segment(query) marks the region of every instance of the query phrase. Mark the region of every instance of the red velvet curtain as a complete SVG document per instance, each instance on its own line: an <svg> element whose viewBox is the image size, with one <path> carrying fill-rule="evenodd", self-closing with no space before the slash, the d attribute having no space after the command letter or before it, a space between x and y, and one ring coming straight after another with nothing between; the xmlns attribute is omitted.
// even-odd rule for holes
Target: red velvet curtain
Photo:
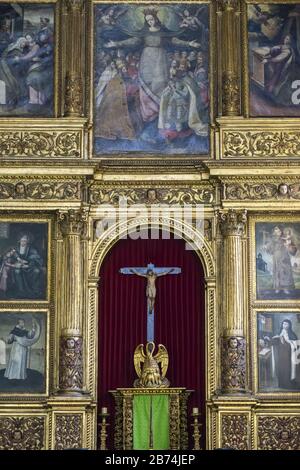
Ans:
<svg viewBox="0 0 300 470"><path fill-rule="evenodd" d="M201 262L194 251L186 250L184 240L168 235L171 239L146 240L140 239L134 240L130 239L120 240L110 251L103 262L100 275L99 328L99 349L98 400L99 408L106 405L113 415L113 401L108 391L120 387L132 387L136 376L133 363L133 354L136 346L141 343L146 344L146 299L145 295L146 279L133 275L125 275L118 273L121 267L140 267L152 262L158 267L181 267L182 273L178 275L167 275L157 280L157 293L155 305L155 344L163 343L168 351L170 360L167 375L172 387L185 387L196 391L190 397L189 410L194 406L199 406L204 414L205 400L205 342L204 277ZM113 421L109 431L113 431Z"/></svg>

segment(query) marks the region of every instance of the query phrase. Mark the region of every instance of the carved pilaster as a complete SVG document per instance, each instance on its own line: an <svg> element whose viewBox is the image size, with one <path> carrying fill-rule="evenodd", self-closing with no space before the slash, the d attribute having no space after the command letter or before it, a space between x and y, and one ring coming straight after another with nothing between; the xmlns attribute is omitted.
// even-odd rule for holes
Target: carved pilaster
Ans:
<svg viewBox="0 0 300 470"><path fill-rule="evenodd" d="M241 392L245 391L246 385L246 343L244 337L232 336L230 337L222 337L222 389L224 393Z"/></svg>
<svg viewBox="0 0 300 470"><path fill-rule="evenodd" d="M61 391L68 392L80 392L83 387L83 344L81 336L60 336L60 352L59 375L59 387Z"/></svg>
<svg viewBox="0 0 300 470"><path fill-rule="evenodd" d="M67 212L59 214L59 225L61 233L63 237L63 273L64 271L62 291L64 302L64 309L62 313L61 324L59 375L59 388L61 393L79 392L83 387L83 350L82 327L82 305L83 291L82 274L83 270L82 265L82 260L81 239L86 234L87 212L83 210L71 210Z"/></svg>
<svg viewBox="0 0 300 470"><path fill-rule="evenodd" d="M248 420L246 415L232 414L228 415L227 414L222 416L222 435L221 448L229 448L239 450L249 450L249 439Z"/></svg>
<svg viewBox="0 0 300 470"><path fill-rule="evenodd" d="M223 393L231 393L242 392L246 390L246 363L245 358L246 348L244 334L244 305L245 301L244 282L244 270L242 238L244 234L247 218L246 211L240 211L230 210L227 212L218 211L218 219L220 232L223 236L223 257L222 262L223 270L223 304L222 309L223 335L221 357L222 355L222 371L221 375L222 389Z"/></svg>
<svg viewBox="0 0 300 470"><path fill-rule="evenodd" d="M133 397L132 395L130 396L126 396L124 402L124 413L125 431L124 429L125 434L124 438L125 442L125 450L131 450L133 447Z"/></svg>
<svg viewBox="0 0 300 470"><path fill-rule="evenodd" d="M57 414L55 421L55 450L76 449L83 447L82 438L82 414Z"/></svg>
<svg viewBox="0 0 300 470"><path fill-rule="evenodd" d="M179 437L180 421L179 410L180 412L179 403L179 397L176 395L171 395L170 398L170 404L169 408L170 418L169 422L170 424L169 432L170 440L170 449L173 450L178 450L180 447Z"/></svg>
<svg viewBox="0 0 300 470"><path fill-rule="evenodd" d="M83 67L84 33L84 0L65 0L65 18L66 22L65 27L65 45L66 67L65 96L65 116L81 116L83 112L83 101L84 97L82 73ZM71 48L71 51L67 46L68 44Z"/></svg>
<svg viewBox="0 0 300 470"><path fill-rule="evenodd" d="M239 0L219 0L218 4L221 17L220 28L221 28L222 46L222 114L225 116L234 116L240 114L240 88L239 65L239 46L240 42L239 21L239 17L240 13L239 8Z"/></svg>

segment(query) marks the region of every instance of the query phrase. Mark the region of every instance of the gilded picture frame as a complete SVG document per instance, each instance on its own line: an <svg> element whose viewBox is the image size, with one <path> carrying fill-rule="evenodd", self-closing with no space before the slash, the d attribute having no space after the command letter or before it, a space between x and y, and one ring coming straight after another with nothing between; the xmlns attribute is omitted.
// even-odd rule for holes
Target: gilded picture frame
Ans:
<svg viewBox="0 0 300 470"><path fill-rule="evenodd" d="M37 308L0 308L0 339L1 343L0 380L0 396L2 400L38 400L49 395L49 370L50 352L49 348L50 334L50 314L49 309Z"/></svg>
<svg viewBox="0 0 300 470"><path fill-rule="evenodd" d="M202 0L195 2L189 1L185 3L187 8L197 6L207 5L209 12L209 66L208 70L209 76L209 112L208 151L201 155L197 154L187 153L178 154L170 152L166 153L162 152L151 153L146 151L121 151L96 153L95 148L94 121L94 108L95 89L94 79L95 57L95 8L103 5L115 7L119 5L124 5L125 2L115 1L90 0L90 19L89 23L91 26L89 36L89 50L90 50L88 71L90 78L89 92L87 98L89 105L89 119L90 123L89 132L89 154L95 159L107 162L118 161L122 165L132 164L142 166L152 164L159 165L161 161L170 160L173 164L191 161L210 158L214 151L214 134L213 125L216 114L216 88L217 82L215 70L216 68L216 50L213 46L216 40L216 12L215 3L209 0ZM147 7L159 7L159 5L175 7L181 3L177 1L171 2L151 2L146 0L145 2L138 2L135 0L128 0L127 4L131 6L136 4Z"/></svg>
<svg viewBox="0 0 300 470"><path fill-rule="evenodd" d="M1 273L0 278L0 306L15 305L35 305L48 304L50 301L50 290L52 274L51 246L52 234L52 218L28 215L19 216L1 217L0 220Z"/></svg>
<svg viewBox="0 0 300 470"><path fill-rule="evenodd" d="M23 39L22 34L27 41L22 51L18 53L18 57L10 58L5 65L7 73L11 74L11 67L22 67L24 58L24 67L28 62L29 68L25 75L22 73L16 82L21 83L24 77L24 84L29 90L32 89L32 93L28 91L29 96L27 100L29 104L22 104L22 100L18 102L18 112L15 114L0 114L0 127L2 119L11 126L27 120L35 122L38 119L47 121L59 117L62 113L62 76L63 72L62 67L62 60L63 53L61 39L62 4L61 0L19 0L5 1L1 0L0 6L11 5L16 5L15 9L24 7L23 16L26 11L26 6L33 11L36 5L35 18L35 23L30 24L27 20L27 27L24 20L20 31L17 29L14 34L14 41L22 47L24 45L19 42ZM51 111L47 112L40 111L35 112L39 104L41 109L45 103L51 103ZM52 36L47 39L42 30L43 26L50 31ZM38 82L40 87L42 87L40 91L36 91L31 85ZM32 59L28 57L34 53L34 47L40 48ZM7 50L13 47L13 40L11 37L9 47L4 51L5 55ZM50 75L46 76L45 72L46 62ZM40 26L36 23L39 14L41 22ZM30 34L33 46L29 43L29 39L26 39ZM52 87L47 78L51 76ZM45 44L39 44L40 39ZM43 25L42 20L48 22ZM32 76L39 73L39 77ZM39 63L43 64L38 69ZM53 94L50 98L48 94ZM28 55L27 63L25 60ZM12 54L13 50L8 53ZM28 14L30 18L30 10ZM29 78L29 70L31 74ZM23 107L25 111L22 113Z"/></svg>
<svg viewBox="0 0 300 470"><path fill-rule="evenodd" d="M279 98L282 94L282 87L274 82L278 74L278 80L279 82L281 70L272 70L268 71L273 60L272 57L280 53L279 48L284 41L278 38L287 30L287 19L282 11L280 12L280 8L293 8L300 5L299 1L293 0L243 0L241 5L242 17L242 67L243 113L244 117L254 119L271 119L275 123L280 121L283 116L286 120L286 124L295 125L295 118L300 117L300 102L298 99L298 94L299 83L294 83L300 79L300 74L294 77L295 72L291 73L291 81L294 85L288 96L295 97L296 106L291 102L290 111L284 110L287 100L286 96ZM257 23L262 30L257 33L255 27L252 32L251 21L254 25L253 16L254 14L265 16L265 23L260 24L258 18ZM253 87L257 89L258 95L255 105L251 105L251 98ZM278 13L270 11L267 11L273 7L278 9ZM250 52L254 58L250 60ZM253 45L250 48L250 39ZM253 73L254 64L256 72ZM255 34L260 39L254 38ZM262 38L267 39L264 43ZM269 102L270 110L267 109ZM253 12L249 12L252 7Z"/></svg>
<svg viewBox="0 0 300 470"><path fill-rule="evenodd" d="M300 346L300 341L293 341L300 336L300 308L275 307L273 308L254 308L251 320L251 330L252 380L254 393L260 397L285 399L283 398L299 399L300 395L300 361L295 364L294 357L299 356ZM287 330L291 330L294 340L281 341L283 325L287 322ZM292 352L292 348L296 349ZM296 330L298 334L293 331Z"/></svg>
<svg viewBox="0 0 300 470"><path fill-rule="evenodd" d="M251 217L249 224L250 248L249 252L250 280L250 295L251 303L257 306L296 306L300 304L300 279L298 271L298 257L300 253L300 245L298 249L298 232L300 236L300 219L288 214L279 213L267 216L259 215Z"/></svg>

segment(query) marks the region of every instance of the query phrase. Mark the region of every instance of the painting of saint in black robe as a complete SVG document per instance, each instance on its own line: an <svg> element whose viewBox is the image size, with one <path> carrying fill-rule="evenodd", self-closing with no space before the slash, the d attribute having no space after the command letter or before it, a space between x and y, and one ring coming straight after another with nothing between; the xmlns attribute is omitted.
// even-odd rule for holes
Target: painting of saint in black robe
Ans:
<svg viewBox="0 0 300 470"><path fill-rule="evenodd" d="M19 299L30 300L28 299L42 300L46 299L47 275L47 224L15 224L0 223L0 250L4 244L1 251L0 266L0 299L15 300Z"/></svg>

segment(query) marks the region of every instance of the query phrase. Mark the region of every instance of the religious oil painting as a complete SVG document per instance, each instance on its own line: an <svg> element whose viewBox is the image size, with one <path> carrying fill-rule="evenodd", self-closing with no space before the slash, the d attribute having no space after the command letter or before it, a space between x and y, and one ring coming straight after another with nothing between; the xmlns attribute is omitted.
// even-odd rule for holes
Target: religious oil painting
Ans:
<svg viewBox="0 0 300 470"><path fill-rule="evenodd" d="M10 116L31 117L40 116L49 117L53 116L54 88L54 18L55 8L54 4L26 3L18 3L8 2L0 4L0 116Z"/></svg>
<svg viewBox="0 0 300 470"><path fill-rule="evenodd" d="M258 222L255 227L256 249L256 281L257 299L272 300L300 300L300 223L290 222L272 222Z"/></svg>
<svg viewBox="0 0 300 470"><path fill-rule="evenodd" d="M135 152L139 154L182 155L193 155L208 154L209 148L210 93L209 88L209 4L195 2L194 4L163 4L95 4L94 11L94 148L97 155L123 154Z"/></svg>
<svg viewBox="0 0 300 470"><path fill-rule="evenodd" d="M47 300L47 289L48 225L47 223L36 223L8 222L0 221L0 301L33 300L31 301Z"/></svg>
<svg viewBox="0 0 300 470"><path fill-rule="evenodd" d="M258 377L259 391L263 392L282 391L300 391L300 313L282 312L260 312L257 316L257 345Z"/></svg>
<svg viewBox="0 0 300 470"><path fill-rule="evenodd" d="M248 39L250 94L250 116L284 116L289 117L300 116L300 3L293 3L284 2L280 3L265 3L248 5Z"/></svg>
<svg viewBox="0 0 300 470"><path fill-rule="evenodd" d="M23 393L34 394L41 394L46 392L46 349L47 327L47 312L32 312L4 311L0 313L0 394L4 394L8 393L15 394Z"/></svg>

